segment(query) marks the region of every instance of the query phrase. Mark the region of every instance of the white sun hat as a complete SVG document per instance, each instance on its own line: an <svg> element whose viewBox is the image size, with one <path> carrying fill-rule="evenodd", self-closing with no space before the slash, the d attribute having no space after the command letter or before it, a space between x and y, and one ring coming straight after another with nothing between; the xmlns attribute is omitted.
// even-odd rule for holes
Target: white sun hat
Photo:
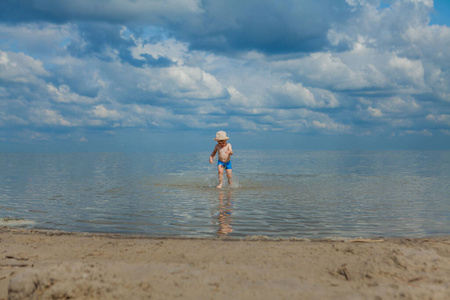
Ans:
<svg viewBox="0 0 450 300"><path fill-rule="evenodd" d="M223 140L227 140L230 138L228 137L227 136L227 135L225 131L218 131L216 134L216 138L213 139L216 141Z"/></svg>

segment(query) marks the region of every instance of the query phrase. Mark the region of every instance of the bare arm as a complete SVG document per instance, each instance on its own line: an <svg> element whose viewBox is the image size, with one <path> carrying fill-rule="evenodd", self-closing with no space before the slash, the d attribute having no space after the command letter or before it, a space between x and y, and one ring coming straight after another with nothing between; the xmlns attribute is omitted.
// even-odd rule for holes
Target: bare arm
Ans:
<svg viewBox="0 0 450 300"><path fill-rule="evenodd" d="M210 165L211 164L213 164L213 159L215 155L217 152L217 146L215 146L215 147L209 158Z"/></svg>
<svg viewBox="0 0 450 300"><path fill-rule="evenodd" d="M231 144L228 144L228 155L231 155L229 156L233 155L233 152Z"/></svg>

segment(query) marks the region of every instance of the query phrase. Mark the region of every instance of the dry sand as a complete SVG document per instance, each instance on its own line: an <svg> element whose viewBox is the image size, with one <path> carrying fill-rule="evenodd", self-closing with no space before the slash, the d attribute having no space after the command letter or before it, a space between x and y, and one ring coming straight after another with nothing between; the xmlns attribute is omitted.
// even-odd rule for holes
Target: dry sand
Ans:
<svg viewBox="0 0 450 300"><path fill-rule="evenodd" d="M450 299L450 237L442 238L368 240L336 240L288 241L203 239L165 239L99 234L80 234L46 231L0 228L0 299L228 299L446 299Z"/></svg>

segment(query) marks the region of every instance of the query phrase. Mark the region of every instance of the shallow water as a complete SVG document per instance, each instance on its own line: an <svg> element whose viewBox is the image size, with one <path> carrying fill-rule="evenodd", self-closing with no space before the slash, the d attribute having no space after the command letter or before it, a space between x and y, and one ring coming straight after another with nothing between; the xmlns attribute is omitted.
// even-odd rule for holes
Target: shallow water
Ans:
<svg viewBox="0 0 450 300"><path fill-rule="evenodd" d="M450 235L450 151L392 151L343 152L335 151L309 152L292 151L278 152L236 151L233 160L234 185L217 190L217 168L208 163L209 153L189 154L189 161L185 161L186 154L71 153L63 154L0 154L0 225L83 232L103 232L160 236L206 237L222 236L241 237L260 235L275 238L318 238L334 236L355 237L416 237Z"/></svg>

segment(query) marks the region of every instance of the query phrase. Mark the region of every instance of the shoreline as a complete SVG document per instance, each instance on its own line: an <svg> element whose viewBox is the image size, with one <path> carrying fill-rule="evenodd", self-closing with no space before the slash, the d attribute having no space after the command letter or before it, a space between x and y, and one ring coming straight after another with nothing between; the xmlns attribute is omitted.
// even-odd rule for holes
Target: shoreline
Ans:
<svg viewBox="0 0 450 300"><path fill-rule="evenodd" d="M217 234L210 234L207 236L179 236L175 235L171 236L155 235L140 233L114 232L92 231L88 232L80 231L69 231L54 229L45 229L33 226L29 227L23 225L28 225L27 220L21 219L13 219L5 218L7 221L3 223L0 222L0 230L22 231L31 232L39 234L56 235L69 235L92 236L100 236L116 238L159 239L164 239L209 240L235 240L240 241L245 240L249 241L254 240L283 241L342 241L346 242L356 240L375 240L386 239L390 240L401 239L425 239L429 238L434 239L445 238L450 237L450 233L444 235L440 234L433 235L407 236L384 236L380 235L356 236L347 236L343 235L329 236L323 236L319 237L315 236L309 237L283 237L269 236L260 234L250 235L242 235L240 236L216 233ZM13 223L17 220L17 224Z"/></svg>
<svg viewBox="0 0 450 300"><path fill-rule="evenodd" d="M119 299L127 297L135 299L209 299L292 299L390 299L394 298L415 299L450 299L450 237L351 239L344 238L328 239L268 239L256 236L245 239L225 238L156 237L102 233L85 233L13 228L0 228L0 299L63 299L67 298L102 299Z"/></svg>

